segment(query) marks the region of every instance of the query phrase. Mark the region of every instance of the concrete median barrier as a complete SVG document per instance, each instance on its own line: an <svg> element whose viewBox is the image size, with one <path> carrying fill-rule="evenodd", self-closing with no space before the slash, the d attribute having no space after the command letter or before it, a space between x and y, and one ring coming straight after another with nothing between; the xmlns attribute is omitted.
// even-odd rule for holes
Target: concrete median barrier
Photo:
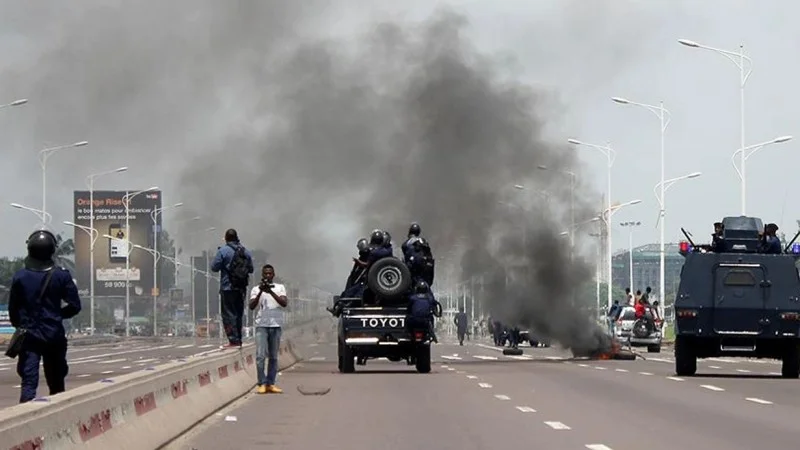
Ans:
<svg viewBox="0 0 800 450"><path fill-rule="evenodd" d="M164 445L219 409L253 389L256 383L255 365L255 345L249 343L240 349L216 350L194 357L146 369L142 371L83 386L56 396L40 399L0 411L0 441L3 447L15 450L45 450L79 448L88 449L151 450ZM282 371L302 359L301 346L329 338L328 333L314 333L314 325L326 324L329 318L285 330L280 349L279 364ZM328 329L325 325L316 329Z"/></svg>

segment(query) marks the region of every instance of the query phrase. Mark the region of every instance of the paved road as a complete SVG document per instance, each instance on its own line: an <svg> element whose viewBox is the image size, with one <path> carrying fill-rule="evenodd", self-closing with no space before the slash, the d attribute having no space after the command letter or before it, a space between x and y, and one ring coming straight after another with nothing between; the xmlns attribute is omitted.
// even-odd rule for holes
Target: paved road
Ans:
<svg viewBox="0 0 800 450"><path fill-rule="evenodd" d="M67 389L144 369L158 364L215 350L220 347L220 340L213 338L209 340L202 338L194 339L190 338L180 339L165 338L160 342L134 341L113 344L73 347L68 350L69 375L67 379ZM19 397L19 378L16 372L16 360L0 359L0 408L17 404ZM40 370L40 380L39 395L48 395L43 370Z"/></svg>
<svg viewBox="0 0 800 450"><path fill-rule="evenodd" d="M647 355L648 361L575 361L556 349L527 349L524 357L508 357L489 345L472 342L462 347L451 344L435 345L433 373L426 375L416 374L405 364L374 360L351 376L337 373L335 346L326 344L311 348L309 359L282 374L279 383L286 392L282 395L248 395L171 445L169 449L343 449L458 449L537 448L546 449L635 450L714 449L797 448L800 437L800 380L784 380L774 376L781 369L777 363L726 359L700 361L698 377L676 378L671 354ZM296 390L299 385L309 389L331 387L331 392L322 396L304 396Z"/></svg>

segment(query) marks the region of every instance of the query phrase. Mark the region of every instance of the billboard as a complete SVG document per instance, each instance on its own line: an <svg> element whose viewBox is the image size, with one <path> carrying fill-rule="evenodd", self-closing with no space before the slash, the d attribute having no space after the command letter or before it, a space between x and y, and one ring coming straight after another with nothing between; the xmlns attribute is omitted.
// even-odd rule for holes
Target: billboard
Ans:
<svg viewBox="0 0 800 450"><path fill-rule="evenodd" d="M93 191L93 208L91 204L89 191L74 191L74 223L89 228L92 213L94 217L93 226L98 235L94 250L95 296L125 296L126 238L133 244L148 248L154 248L156 230L160 230L162 217L158 214L155 225L150 215L154 210L162 207L162 196L160 191L150 191L141 193L133 197L129 204L127 221L129 229L126 230L126 211L123 201L124 195L139 191ZM150 296L154 287L153 270L153 256L145 250L133 248L129 256L129 273L127 278L130 282L130 296ZM82 295L88 295L90 278L90 234L76 227L74 236L76 273L74 275ZM109 240L105 235L115 237Z"/></svg>

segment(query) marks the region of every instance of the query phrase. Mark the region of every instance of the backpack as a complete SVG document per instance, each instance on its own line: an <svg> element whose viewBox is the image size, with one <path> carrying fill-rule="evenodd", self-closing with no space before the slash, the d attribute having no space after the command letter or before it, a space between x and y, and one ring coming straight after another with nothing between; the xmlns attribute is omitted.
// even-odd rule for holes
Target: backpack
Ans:
<svg viewBox="0 0 800 450"><path fill-rule="evenodd" d="M246 290L249 282L249 277L250 273L249 268L249 260L245 248L242 246L234 247L233 245L229 245L234 251L232 258L227 270L229 278L232 288L239 290Z"/></svg>

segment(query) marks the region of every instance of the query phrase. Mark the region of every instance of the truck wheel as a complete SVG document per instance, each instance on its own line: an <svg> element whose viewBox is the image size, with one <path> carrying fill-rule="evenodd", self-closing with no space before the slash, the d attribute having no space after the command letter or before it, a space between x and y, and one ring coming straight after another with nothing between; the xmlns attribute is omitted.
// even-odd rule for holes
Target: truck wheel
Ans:
<svg viewBox="0 0 800 450"><path fill-rule="evenodd" d="M431 362L430 345L422 345L417 348L416 353L415 364L416 368L419 373L429 373L431 370Z"/></svg>
<svg viewBox="0 0 800 450"><path fill-rule="evenodd" d="M661 345L659 344L655 344L651 345L648 345L647 348L648 353L660 353L661 349Z"/></svg>
<svg viewBox="0 0 800 450"><path fill-rule="evenodd" d="M396 258L387 258L381 259L374 263L370 269L367 276L367 284L369 289L380 297L389 298L394 298L406 294L411 287L411 275L409 269L403 262Z"/></svg>
<svg viewBox="0 0 800 450"><path fill-rule="evenodd" d="M697 368L697 359L693 351L690 346L691 342L684 336L677 336L675 340L674 357L675 355L675 367L676 375L681 376L692 376L696 374Z"/></svg>
<svg viewBox="0 0 800 450"><path fill-rule="evenodd" d="M781 373L783 378L792 378L796 379L800 377L800 349L797 344L792 344L783 358L782 363L782 369Z"/></svg>
<svg viewBox="0 0 800 450"><path fill-rule="evenodd" d="M341 373L355 373L355 365L354 356L350 347L339 341L339 349L338 353L339 363L339 369Z"/></svg>

